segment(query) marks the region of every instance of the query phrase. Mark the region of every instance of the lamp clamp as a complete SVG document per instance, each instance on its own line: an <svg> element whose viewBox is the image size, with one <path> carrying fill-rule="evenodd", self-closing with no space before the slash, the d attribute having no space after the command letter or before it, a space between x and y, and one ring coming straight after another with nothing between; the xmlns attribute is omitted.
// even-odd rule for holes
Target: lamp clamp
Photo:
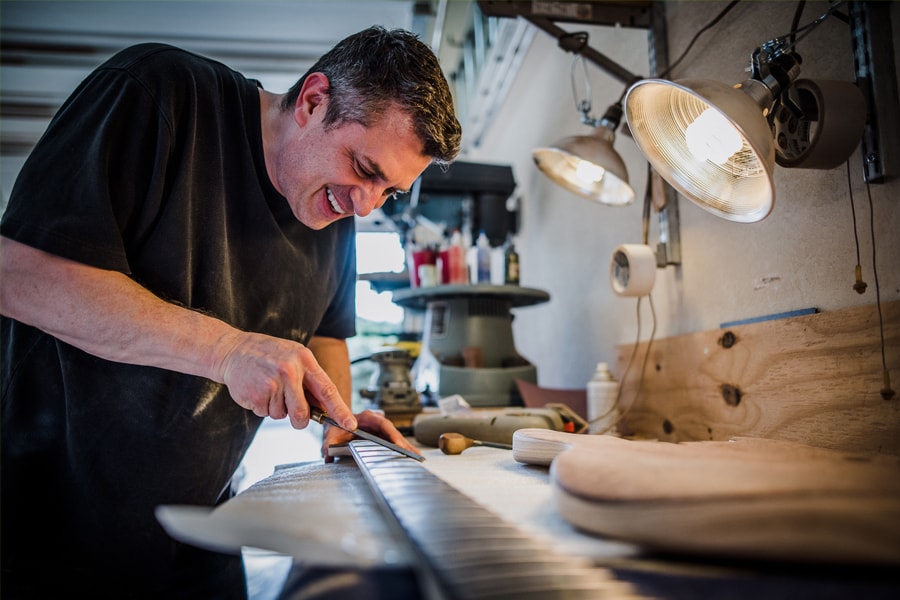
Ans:
<svg viewBox="0 0 900 600"><path fill-rule="evenodd" d="M587 46L589 39L589 34L585 31L577 31L579 32L564 33L558 36L558 46L565 51L578 55L580 55Z"/></svg>
<svg viewBox="0 0 900 600"><path fill-rule="evenodd" d="M618 127L623 115L622 105L620 100L609 106L603 116L599 120L590 115L592 107L590 81L588 76L586 64L582 55L576 53L571 72L571 81L572 89L576 102L576 108L580 115L581 123L596 128L603 127L614 133ZM579 62L582 68L582 81L585 93L583 99L579 99L577 85L576 68Z"/></svg>
<svg viewBox="0 0 900 600"><path fill-rule="evenodd" d="M799 77L802 59L798 54L791 52L782 52L772 53L764 46L756 49L751 56L750 68L751 78L762 83L769 89L774 100Z"/></svg>
<svg viewBox="0 0 900 600"><path fill-rule="evenodd" d="M603 116L599 119L590 116L591 105L589 101L585 100L579 104L579 111L581 114L581 123L597 128L602 127L614 132L618 127L621 121L623 115L623 111L621 102L617 102L609 106Z"/></svg>

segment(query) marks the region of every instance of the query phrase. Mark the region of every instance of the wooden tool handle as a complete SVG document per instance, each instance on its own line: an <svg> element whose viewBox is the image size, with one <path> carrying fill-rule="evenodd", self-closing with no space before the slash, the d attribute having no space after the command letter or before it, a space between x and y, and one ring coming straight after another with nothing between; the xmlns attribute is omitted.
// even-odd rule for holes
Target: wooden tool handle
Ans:
<svg viewBox="0 0 900 600"><path fill-rule="evenodd" d="M456 455L461 453L468 448L474 446L484 446L505 449L512 449L512 445L499 443L487 442L470 438L459 433L451 432L446 432L441 434L438 440L438 446L444 454L452 455Z"/></svg>
<svg viewBox="0 0 900 600"><path fill-rule="evenodd" d="M456 455L462 453L463 451L476 444L474 440L458 433L444 433L439 436L438 446L443 453L449 455Z"/></svg>

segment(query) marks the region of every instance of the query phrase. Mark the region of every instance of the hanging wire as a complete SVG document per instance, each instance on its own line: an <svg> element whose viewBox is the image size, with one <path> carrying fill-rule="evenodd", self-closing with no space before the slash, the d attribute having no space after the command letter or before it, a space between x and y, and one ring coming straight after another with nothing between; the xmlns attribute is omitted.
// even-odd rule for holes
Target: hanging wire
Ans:
<svg viewBox="0 0 900 600"><path fill-rule="evenodd" d="M638 297L636 304L636 321L637 331L635 343L630 358L620 379L620 383L615 400L610 408L605 412L589 421L589 426L604 419L618 410L620 405L623 386L638 350L641 336L641 304L643 297ZM604 429L594 433L602 434L612 430L622 419L636 402L643 383L646 364L656 332L656 315L651 296L648 295L653 325L636 392L634 397L626 410ZM642 238L644 246L648 244L651 199L652 191L652 168L648 163L647 178L642 218Z"/></svg>
<svg viewBox="0 0 900 600"><path fill-rule="evenodd" d="M643 209L642 214L642 242L645 246L649 244L649 229L651 210L653 187L653 171L652 167L648 162L647 167L647 171L646 184Z"/></svg>
<svg viewBox="0 0 900 600"><path fill-rule="evenodd" d="M850 168L850 161L848 160L846 164L847 178L851 209L853 226L856 254L855 281L853 288L857 293L862 294L866 291L867 285L862 278L862 272L860 252L860 247L856 214L852 188Z"/></svg>
<svg viewBox="0 0 900 600"><path fill-rule="evenodd" d="M871 194L870 183L865 182L870 214L870 234L872 245L873 274L876 296L876 304L879 321L880 348L883 376L883 387L880 391L882 398L886 400L892 399L896 393L891 387L890 372L887 366L883 314L880 295L880 285L877 270L877 254L875 229L874 206ZM856 272L856 282L852 288L860 294L865 292L867 285L862 279L859 237L857 231L857 222L853 196L849 159L847 165L847 180L850 199L857 259Z"/></svg>
<svg viewBox="0 0 900 600"><path fill-rule="evenodd" d="M876 303L879 320L879 324L881 347L881 355L883 371L883 389L879 392L884 400L889 400L893 398L896 392L891 388L890 373L887 366L885 345L884 326L884 322L880 294L880 287L877 269L876 242L875 230L874 207L871 192L870 184L866 180L866 189L870 211L870 230L872 245L873 276L876 294Z"/></svg>
<svg viewBox="0 0 900 600"><path fill-rule="evenodd" d="M800 0L796 6L794 15L792 20L791 27L790 39L792 44L796 44L796 32L799 26L799 22L806 4L806 0Z"/></svg>
<svg viewBox="0 0 900 600"><path fill-rule="evenodd" d="M600 125L601 121L590 116L590 112L592 108L592 91L586 64L582 54L576 54L572 62L570 78L573 96L575 101L576 109L581 115L581 123L596 127ZM576 84L576 67L580 63L582 67L582 78L585 91L584 99L579 100L578 90Z"/></svg>
<svg viewBox="0 0 900 600"><path fill-rule="evenodd" d="M801 27L797 26L805 1L801 0L796 11L789 35L776 37L765 43L763 47L771 54L782 53L792 48L804 37L810 33L813 29L836 11L846 0L836 2L823 14L813 21ZM724 7L713 19L696 32L680 56L658 75L659 78L665 78L682 62L701 35L716 25L741 1L733 0Z"/></svg>
<svg viewBox="0 0 900 600"><path fill-rule="evenodd" d="M580 112L588 112L591 107L591 100L592 94L586 66L582 54L576 54L573 59L570 71L570 81L572 89L573 98L575 101L576 109ZM580 101L576 84L576 68L579 63L583 66L583 81L585 89L585 94L586 98Z"/></svg>
<svg viewBox="0 0 900 600"><path fill-rule="evenodd" d="M702 34L714 26L733 8L738 4L740 0L733 0L715 17L698 31L695 34L681 55L662 72L657 76L664 79L685 57Z"/></svg>
<svg viewBox="0 0 900 600"><path fill-rule="evenodd" d="M597 435L603 434L616 427L635 405L642 389L646 371L646 367L651 351L657 328L657 319L654 305L652 300L652 296L647 294L652 320L652 326L635 393L626 409L619 414L614 421L601 431L596 431ZM636 304L636 314L637 332L635 342L627 364L621 377L615 400L611 408L604 413L590 420L588 424L593 424L616 412L620 407L624 384L638 351L641 337L641 304L644 297L638 297Z"/></svg>
<svg viewBox="0 0 900 600"><path fill-rule="evenodd" d="M810 33L836 11L847 0L841 0L832 4L827 11L814 20L799 28L793 28L790 33L774 38L764 43L762 47L768 53L774 55L782 54L790 50L805 37Z"/></svg>

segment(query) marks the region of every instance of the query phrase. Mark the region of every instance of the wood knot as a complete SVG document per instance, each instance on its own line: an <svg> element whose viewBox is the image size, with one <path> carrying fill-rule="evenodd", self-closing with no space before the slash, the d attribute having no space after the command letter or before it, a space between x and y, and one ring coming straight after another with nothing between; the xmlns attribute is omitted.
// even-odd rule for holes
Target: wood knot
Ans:
<svg viewBox="0 0 900 600"><path fill-rule="evenodd" d="M742 398L742 393L739 387L728 384L722 384L720 388L722 397L728 406L738 406Z"/></svg>
<svg viewBox="0 0 900 600"><path fill-rule="evenodd" d="M737 339L736 335L731 331L726 331L720 339L719 342L723 348L728 349L732 347L736 343Z"/></svg>

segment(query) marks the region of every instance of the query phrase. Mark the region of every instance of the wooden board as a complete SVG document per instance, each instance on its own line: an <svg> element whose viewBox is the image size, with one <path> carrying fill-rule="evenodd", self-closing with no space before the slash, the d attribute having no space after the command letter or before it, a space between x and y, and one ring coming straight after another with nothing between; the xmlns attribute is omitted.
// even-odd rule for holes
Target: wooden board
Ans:
<svg viewBox="0 0 900 600"><path fill-rule="evenodd" d="M839 452L786 441L742 438L729 442L700 442L674 443L628 440L610 436L580 435L536 429L518 430L513 439L515 461L528 464L551 465L555 502L562 517L584 531L665 551L730 558L885 566L900 566L900 457Z"/></svg>
<svg viewBox="0 0 900 600"><path fill-rule="evenodd" d="M879 393L883 386L878 312L874 306L868 306L756 323L656 340L652 344L643 379L639 371L648 346L647 342L640 343L633 365L622 385L622 403L627 412L622 425L627 432L668 441L726 440L737 435L780 439L840 450L900 454L900 392L891 400L884 400ZM887 363L895 390L900 390L900 302L883 303ZM616 376L622 377L634 345L617 346Z"/></svg>

